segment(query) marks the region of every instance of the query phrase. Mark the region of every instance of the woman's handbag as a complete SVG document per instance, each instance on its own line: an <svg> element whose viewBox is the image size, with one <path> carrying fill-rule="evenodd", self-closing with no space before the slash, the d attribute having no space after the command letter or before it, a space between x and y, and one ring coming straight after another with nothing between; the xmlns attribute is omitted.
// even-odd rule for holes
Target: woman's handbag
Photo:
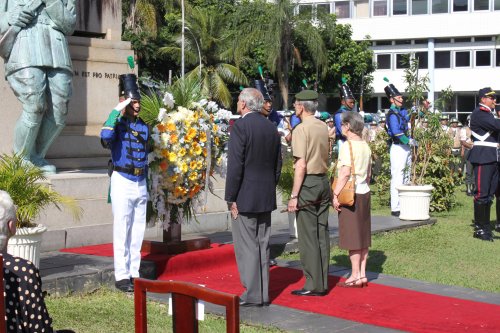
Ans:
<svg viewBox="0 0 500 333"><path fill-rule="evenodd" d="M337 197L338 201L341 206L353 206L355 202L355 182L356 180L354 166L354 161L351 142L348 140L349 147L351 160L351 176L352 180L347 181L347 182ZM335 178L331 187L333 192L336 186L338 178ZM334 174L335 176L336 171L335 169Z"/></svg>

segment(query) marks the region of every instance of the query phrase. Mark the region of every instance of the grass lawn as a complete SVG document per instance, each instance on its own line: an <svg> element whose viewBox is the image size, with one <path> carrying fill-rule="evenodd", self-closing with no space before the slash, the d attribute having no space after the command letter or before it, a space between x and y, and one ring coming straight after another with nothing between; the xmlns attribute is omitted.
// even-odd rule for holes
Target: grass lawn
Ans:
<svg viewBox="0 0 500 333"><path fill-rule="evenodd" d="M473 238L471 223L473 216L473 205L471 197L467 197L460 186L456 192L457 205L450 212L436 213L431 213L432 217L437 218L437 224L403 231L389 232L373 236L366 270L430 282L476 289L484 291L500 293L500 234L496 233L496 242L485 242ZM332 247L331 252L331 264L350 267L347 251ZM389 215L390 209L377 207L376 198L374 198L372 215ZM284 256L284 258L298 260L298 253ZM491 219L496 220L495 209L493 204Z"/></svg>
<svg viewBox="0 0 500 333"><path fill-rule="evenodd" d="M54 329L71 329L78 333L127 333L134 332L134 311L133 296L104 288L90 294L61 297L45 297L49 313L53 320ZM152 333L167 332L172 332L172 317L167 314L167 306L157 302L149 302L147 310L148 318L148 332ZM225 318L207 314L204 321L200 321L200 332L225 332ZM241 323L240 328L241 332L284 332L274 327L251 326Z"/></svg>

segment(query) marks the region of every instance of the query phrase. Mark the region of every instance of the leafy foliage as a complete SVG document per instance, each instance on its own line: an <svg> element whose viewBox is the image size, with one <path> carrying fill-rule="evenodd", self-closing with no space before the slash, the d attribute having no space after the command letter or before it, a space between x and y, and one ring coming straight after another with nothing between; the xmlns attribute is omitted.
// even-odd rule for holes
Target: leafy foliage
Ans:
<svg viewBox="0 0 500 333"><path fill-rule="evenodd" d="M284 154L283 161L280 178L279 182L277 186L278 191L280 191L284 199L288 199L291 197L291 193L293 188L294 175L293 160L293 156L289 153Z"/></svg>
<svg viewBox="0 0 500 333"><path fill-rule="evenodd" d="M35 226L33 222L48 205L55 205L60 211L62 206L66 207L72 214L74 219L79 219L82 213L75 200L72 198L61 195L49 186L46 181L47 180L42 170L30 163L26 162L22 155L16 154L12 155L2 154L0 157L0 189L6 191L10 195L17 207L18 228Z"/></svg>
<svg viewBox="0 0 500 333"><path fill-rule="evenodd" d="M372 157L374 162L374 166L372 169L372 176L374 180L374 184L372 186L372 191L378 198L378 204L382 206L388 206L390 203L390 190L389 192L391 178L389 148L388 143L389 137L386 131L381 131L377 133L374 141L370 143L370 148L372 152Z"/></svg>

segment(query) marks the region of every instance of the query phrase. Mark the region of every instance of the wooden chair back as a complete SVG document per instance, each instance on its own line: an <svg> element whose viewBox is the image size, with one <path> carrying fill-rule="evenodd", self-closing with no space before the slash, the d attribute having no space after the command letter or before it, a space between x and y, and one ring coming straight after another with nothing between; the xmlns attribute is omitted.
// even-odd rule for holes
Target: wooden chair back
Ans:
<svg viewBox="0 0 500 333"><path fill-rule="evenodd" d="M146 292L161 293L172 293L173 333L198 333L198 321L196 317L196 306L197 300L201 300L226 307L226 329L228 333L239 333L239 296L209 289L192 283L176 281L159 281L136 278L134 281L135 324L135 333L147 333Z"/></svg>
<svg viewBox="0 0 500 333"><path fill-rule="evenodd" d="M1 279L0 288L0 333L6 333L6 322L5 317L6 313L5 306L4 285L4 279L3 260L3 256L4 255L0 254L0 275Z"/></svg>

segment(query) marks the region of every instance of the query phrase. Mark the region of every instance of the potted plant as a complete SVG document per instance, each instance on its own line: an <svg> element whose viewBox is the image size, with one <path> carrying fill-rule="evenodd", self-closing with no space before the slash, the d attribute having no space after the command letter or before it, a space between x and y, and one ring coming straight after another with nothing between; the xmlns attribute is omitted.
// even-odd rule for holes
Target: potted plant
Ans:
<svg viewBox="0 0 500 333"><path fill-rule="evenodd" d="M290 153L284 153L280 179L276 189L281 193L283 202L286 203L290 198L293 187L294 177L293 158ZM293 238L298 238L296 222L296 214L288 212L289 229L290 237Z"/></svg>
<svg viewBox="0 0 500 333"><path fill-rule="evenodd" d="M72 214L74 219L79 219L82 212L74 199L69 197L63 196L50 187L42 169L28 162L19 154L9 155L3 153L0 157L0 190L6 191L12 198L17 207L17 229L16 234L9 239L8 248L8 252L14 256L18 256L31 261L38 267L40 258L40 247L42 235L48 228L42 225L38 225L33 222L47 206L54 205L60 210L62 205L67 208Z"/></svg>
<svg viewBox="0 0 500 333"><path fill-rule="evenodd" d="M409 183L398 187L401 208L400 219L405 220L424 220L429 219L429 210L448 210L453 204L453 192L456 175L451 172L451 166L454 158L451 153L452 140L448 134L442 130L439 120L439 113L424 109L422 105L425 98L425 94L428 90L428 75L418 76L418 59L414 58L408 61L408 66L405 70L405 76L407 99L413 103L413 108L411 116L411 136L415 143L412 147L412 161L409 172L410 176ZM425 118L427 126L422 126ZM439 190L433 193L434 188Z"/></svg>

